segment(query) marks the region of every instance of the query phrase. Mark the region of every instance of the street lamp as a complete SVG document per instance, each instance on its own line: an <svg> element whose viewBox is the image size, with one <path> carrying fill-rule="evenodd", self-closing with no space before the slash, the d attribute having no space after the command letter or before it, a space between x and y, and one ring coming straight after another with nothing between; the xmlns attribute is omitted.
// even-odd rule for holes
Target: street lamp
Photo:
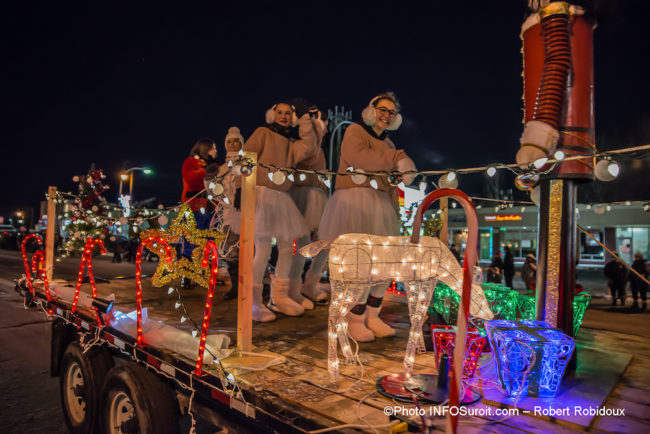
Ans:
<svg viewBox="0 0 650 434"><path fill-rule="evenodd" d="M129 179L129 196L132 196L134 174L131 172L138 171L142 171L144 174L149 175L153 173L152 169L141 167L133 167L126 170L120 174L119 196L122 196L122 182Z"/></svg>

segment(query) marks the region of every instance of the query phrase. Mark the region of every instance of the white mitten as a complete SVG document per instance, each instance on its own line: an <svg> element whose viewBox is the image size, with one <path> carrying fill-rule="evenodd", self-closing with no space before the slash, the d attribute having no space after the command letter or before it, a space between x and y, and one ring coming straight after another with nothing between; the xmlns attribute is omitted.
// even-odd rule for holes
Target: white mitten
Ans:
<svg viewBox="0 0 650 434"><path fill-rule="evenodd" d="M399 172L415 171L417 170L413 160L407 157L398 161L397 168ZM407 173L402 175L402 180L405 186L411 184L417 175L416 173Z"/></svg>
<svg viewBox="0 0 650 434"><path fill-rule="evenodd" d="M549 124L541 121L532 120L526 123L524 130L520 139L521 147L516 156L517 163L522 167L526 167L528 164L552 154L555 150L559 139L559 132Z"/></svg>

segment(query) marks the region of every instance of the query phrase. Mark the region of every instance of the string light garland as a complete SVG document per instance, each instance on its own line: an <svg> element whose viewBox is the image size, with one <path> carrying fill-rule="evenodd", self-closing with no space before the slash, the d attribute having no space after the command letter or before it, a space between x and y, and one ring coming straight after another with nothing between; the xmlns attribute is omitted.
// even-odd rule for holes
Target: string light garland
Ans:
<svg viewBox="0 0 650 434"><path fill-rule="evenodd" d="M161 260L152 279L153 286L160 287L175 279L182 277L188 278L202 286L208 288L209 284L205 270L202 265L202 257L207 241L212 239L219 245L225 237L223 233L207 229L197 229L194 215L189 206L185 203L180 206L179 213L167 230L151 229L143 232L139 235L143 240L152 237L165 238L167 245L182 242L187 242L194 245L191 259L182 257L170 263ZM158 245L154 244L150 247L146 247L162 259L165 255L164 245Z"/></svg>
<svg viewBox="0 0 650 434"><path fill-rule="evenodd" d="M323 170L290 168L280 167L272 164L256 163L261 167L268 169L271 173L270 177L273 177L273 173L282 172L286 177L290 174L313 174L330 178L334 175L355 177L357 183L363 183L367 177L383 176L381 177L390 177L394 181L399 177L407 174L416 176L449 175L450 182L458 174L465 174L485 172L491 178L499 168L509 170L516 175L523 175L532 176L550 173L556 164L567 161L596 157L609 157L622 154L650 150L650 144L620 149L593 153L589 155L577 155L567 156L560 154L554 155L554 158L546 158L538 162L537 167L533 164L523 169L516 163L506 164L500 163L477 167L457 169L418 171L414 170L401 172L397 171L367 171L350 167L343 172ZM233 162L233 168L242 167L252 167L253 163L249 159L241 158ZM551 165L548 169L544 170L539 169ZM222 177L213 179L222 179Z"/></svg>

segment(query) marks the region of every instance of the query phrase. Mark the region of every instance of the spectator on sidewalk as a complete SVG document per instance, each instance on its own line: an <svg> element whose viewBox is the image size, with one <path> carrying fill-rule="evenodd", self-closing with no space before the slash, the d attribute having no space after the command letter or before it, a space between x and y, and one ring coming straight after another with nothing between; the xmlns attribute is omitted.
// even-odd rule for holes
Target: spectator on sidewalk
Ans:
<svg viewBox="0 0 650 434"><path fill-rule="evenodd" d="M626 273L626 269L623 264L619 262L618 258L614 258L606 264L603 271L608 283L611 292L612 300L612 306L616 306L616 299L619 298L621 302L621 306L625 304L625 299Z"/></svg>
<svg viewBox="0 0 650 434"><path fill-rule="evenodd" d="M535 256L531 253L526 256L526 260L521 270L521 276L526 288L526 290L530 291L535 292L536 284L536 273L537 269Z"/></svg>
<svg viewBox="0 0 650 434"><path fill-rule="evenodd" d="M493 258L491 263L487 271L487 283L501 283L502 279L503 261L500 256L500 253L497 253Z"/></svg>
<svg viewBox="0 0 650 434"><path fill-rule="evenodd" d="M504 248L505 255L504 256L503 274L505 278L505 283L508 288L513 288L513 279L515 272L514 263L514 259L510 249L507 245Z"/></svg>
<svg viewBox="0 0 650 434"><path fill-rule="evenodd" d="M638 300L639 294L642 301L642 310L646 311L647 305L647 298L648 284L635 273L629 270L628 277L633 299L633 309L639 309ZM647 280L650 274L649 265L648 263L641 253L636 253L634 262L632 264L632 269L639 273L641 275Z"/></svg>
<svg viewBox="0 0 650 434"><path fill-rule="evenodd" d="M458 262L461 263L461 259L459 251L459 248L455 245L457 244L453 243L450 249L452 253Z"/></svg>

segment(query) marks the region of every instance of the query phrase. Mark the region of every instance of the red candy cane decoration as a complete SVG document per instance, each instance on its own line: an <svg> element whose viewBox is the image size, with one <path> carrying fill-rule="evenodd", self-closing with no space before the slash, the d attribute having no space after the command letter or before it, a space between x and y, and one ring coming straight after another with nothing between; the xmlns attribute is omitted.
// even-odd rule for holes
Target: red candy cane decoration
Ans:
<svg viewBox="0 0 650 434"><path fill-rule="evenodd" d="M35 252L33 256L32 255L31 267L35 277L39 278L43 281L47 302L51 301L50 289L47 277L47 273L43 265L45 262L45 257L44 252L40 250ZM49 314L53 314L54 311L51 307L47 309Z"/></svg>
<svg viewBox="0 0 650 434"><path fill-rule="evenodd" d="M95 247L99 246L101 254L105 254L106 252L103 241L100 239L95 239L88 237L82 253L81 261L75 288L75 293L71 311L75 312L77 308L80 290L83 280L84 265L87 265L89 281L91 286L91 294L93 298L97 296L97 291L92 264L92 252ZM101 324L99 313L96 307L95 310L99 324Z"/></svg>
<svg viewBox="0 0 650 434"><path fill-rule="evenodd" d="M464 208L467 220L468 234L463 265L463 285L461 301L458 312L456 340L453 356L453 366L451 372L451 383L449 397L449 404L452 408L459 406L459 394L463 390L462 385L463 364L465 352L467 331L467 324L471 294L472 276L472 270L476 261L478 234L478 221L473 202L467 195L459 190L450 188L441 188L427 195L418 209L415 217L411 241L415 243L419 242L419 234L424 212L436 200L443 197L450 197L459 202ZM449 412L448 419L447 432L456 432L458 423L458 412Z"/></svg>
<svg viewBox="0 0 650 434"><path fill-rule="evenodd" d="M195 375L203 375L203 370L202 369L205 346L211 313L214 292L218 270L218 249L216 243L211 240L206 243L203 254L202 265L205 268L210 262L210 275L208 291L206 299L199 346L199 350L195 367Z"/></svg>
<svg viewBox="0 0 650 434"><path fill-rule="evenodd" d="M164 260L168 263L172 262L174 256L172 253L172 249L164 238L160 236L151 236L144 239L140 244L137 250L136 257L136 292L137 326L137 341L136 345L140 346L143 342L142 331L142 292L141 275L142 249L152 244L160 243L165 248L165 256Z"/></svg>
<svg viewBox="0 0 650 434"><path fill-rule="evenodd" d="M26 253L26 245L31 239L35 239L39 246L43 246L42 238L37 234L30 234L23 239L21 243L21 249L22 257L25 269L26 279L28 287L31 293L35 294L33 287L33 284L30 263L28 260ZM33 259L32 264L33 266Z"/></svg>

